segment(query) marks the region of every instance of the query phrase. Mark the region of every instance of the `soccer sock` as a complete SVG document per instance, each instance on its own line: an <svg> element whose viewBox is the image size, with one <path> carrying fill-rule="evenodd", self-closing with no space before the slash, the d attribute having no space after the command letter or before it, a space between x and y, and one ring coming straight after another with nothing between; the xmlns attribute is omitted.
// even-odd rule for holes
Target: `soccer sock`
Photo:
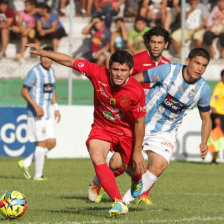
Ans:
<svg viewBox="0 0 224 224"><path fill-rule="evenodd" d="M159 178L157 177L148 170L142 175L143 187L142 191L141 195L142 194L151 188L157 180ZM131 195L131 190L129 189L125 194L123 198L123 201L127 204L128 204L135 199Z"/></svg>
<svg viewBox="0 0 224 224"><path fill-rule="evenodd" d="M42 148L44 147L37 146L34 153L35 163L35 174L34 179L36 179L42 176L43 176L43 172L44 164L45 160L46 148Z"/></svg>
<svg viewBox="0 0 224 224"><path fill-rule="evenodd" d="M140 179L141 181L142 175L141 173L136 173L136 175L131 178L132 180L132 182L137 183L139 183Z"/></svg>
<svg viewBox="0 0 224 224"><path fill-rule="evenodd" d="M31 154L23 160L23 165L26 167L30 167L34 159L34 153Z"/></svg>
<svg viewBox="0 0 224 224"><path fill-rule="evenodd" d="M121 168L118 169L114 171L113 172L115 177L117 177L123 174L124 172L125 171Z"/></svg>
<svg viewBox="0 0 224 224"><path fill-rule="evenodd" d="M97 176L96 174L93 180L94 183L98 185L101 185L101 183L98 177Z"/></svg>
<svg viewBox="0 0 224 224"><path fill-rule="evenodd" d="M113 201L115 201L115 197L118 201L122 201L122 197L116 184L116 180L113 173L107 165L106 163L104 164L96 165L94 166L95 170L96 173L104 189L108 194Z"/></svg>
<svg viewBox="0 0 224 224"><path fill-rule="evenodd" d="M154 183L151 187L151 188L148 188L150 189L146 191L146 192L139 196L140 197L144 195L148 195L153 186L154 186ZM149 168L149 166L148 164L145 172L146 173Z"/></svg>

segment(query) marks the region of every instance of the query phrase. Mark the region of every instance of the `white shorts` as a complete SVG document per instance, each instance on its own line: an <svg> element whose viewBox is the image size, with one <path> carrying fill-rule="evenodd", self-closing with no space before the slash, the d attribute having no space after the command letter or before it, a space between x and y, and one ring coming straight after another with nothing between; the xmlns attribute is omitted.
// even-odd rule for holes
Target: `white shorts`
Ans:
<svg viewBox="0 0 224 224"><path fill-rule="evenodd" d="M176 145L176 138L175 134L164 132L160 132L158 133L149 135L145 135L143 145L143 151L152 151L164 157L168 162L169 163L171 159L172 155L175 151Z"/></svg>
<svg viewBox="0 0 224 224"><path fill-rule="evenodd" d="M42 118L34 117L28 117L27 122L28 127L27 128L28 133L30 142L39 142L43 141L47 139L54 139L56 138L55 131L55 122L53 118L45 119L47 118L41 117Z"/></svg>

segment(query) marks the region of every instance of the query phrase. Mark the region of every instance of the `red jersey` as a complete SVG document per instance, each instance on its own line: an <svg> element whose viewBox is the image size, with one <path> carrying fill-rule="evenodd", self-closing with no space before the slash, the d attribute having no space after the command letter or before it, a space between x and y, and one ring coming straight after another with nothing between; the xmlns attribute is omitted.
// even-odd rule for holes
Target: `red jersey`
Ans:
<svg viewBox="0 0 224 224"><path fill-rule="evenodd" d="M130 137L134 137L134 128L135 120L145 115L145 98L143 89L140 85L134 78L130 77L125 84L120 87L113 85L111 80L109 71L104 66L100 66L89 62L85 60L74 60L73 68L83 73L85 73L92 83L94 87L94 121L93 126L98 126L109 132Z"/></svg>
<svg viewBox="0 0 224 224"><path fill-rule="evenodd" d="M146 50L134 55L133 56L134 62L134 66L133 70L132 75L137 74L152 68L163 64L170 63L170 61L163 56L161 56L161 58L159 62L157 63L154 61L152 59L148 51L149 50ZM141 83L142 87L145 89L150 89L150 83Z"/></svg>
<svg viewBox="0 0 224 224"><path fill-rule="evenodd" d="M13 22L12 22L11 26L16 25L16 16L12 8L8 7L7 8L7 9L5 13L6 17L8 18L12 18L13 20Z"/></svg>

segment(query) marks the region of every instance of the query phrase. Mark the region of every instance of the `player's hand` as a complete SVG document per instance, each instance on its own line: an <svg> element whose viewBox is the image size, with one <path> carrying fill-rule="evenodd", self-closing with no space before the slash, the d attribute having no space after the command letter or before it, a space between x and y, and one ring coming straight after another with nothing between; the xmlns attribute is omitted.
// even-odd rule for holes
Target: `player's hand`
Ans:
<svg viewBox="0 0 224 224"><path fill-rule="evenodd" d="M136 168L137 173L142 173L142 170L143 172L146 168L145 166L145 162L142 152L142 150L136 150L138 151L134 151L133 155L133 159L134 165Z"/></svg>
<svg viewBox="0 0 224 224"><path fill-rule="evenodd" d="M55 118L55 119L57 122L58 123L59 123L61 119L61 115L59 111L60 110L55 110L54 114Z"/></svg>
<svg viewBox="0 0 224 224"><path fill-rule="evenodd" d="M208 152L208 146L206 144L202 144L201 142L200 146L201 156L202 159L204 159Z"/></svg>
<svg viewBox="0 0 224 224"><path fill-rule="evenodd" d="M42 117L44 115L44 111L43 108L42 108L38 106L35 108L35 110L37 117Z"/></svg>
<svg viewBox="0 0 224 224"><path fill-rule="evenodd" d="M29 52L34 54L37 55L41 55L41 51L42 51L39 45L38 44L30 43L31 44L26 44L26 47L34 48Z"/></svg>

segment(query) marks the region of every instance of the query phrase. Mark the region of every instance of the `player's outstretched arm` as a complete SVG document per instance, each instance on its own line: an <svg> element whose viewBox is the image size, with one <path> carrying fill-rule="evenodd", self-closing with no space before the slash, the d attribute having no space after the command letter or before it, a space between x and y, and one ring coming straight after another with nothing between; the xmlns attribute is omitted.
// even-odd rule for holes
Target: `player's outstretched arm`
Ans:
<svg viewBox="0 0 224 224"><path fill-rule="evenodd" d="M75 59L68 55L56 52L42 50L39 45L31 43L29 44L27 44L26 47L30 47L34 49L30 51L30 52L36 55L38 55L42 57L46 57L49 58L54 61L65 66L69 67L73 67L73 66Z"/></svg>
<svg viewBox="0 0 224 224"><path fill-rule="evenodd" d="M204 158L206 155L208 151L207 142L208 139L211 131L212 124L210 115L210 111L205 112L199 111L202 121L201 134L201 141L200 148L201 154L201 158Z"/></svg>

